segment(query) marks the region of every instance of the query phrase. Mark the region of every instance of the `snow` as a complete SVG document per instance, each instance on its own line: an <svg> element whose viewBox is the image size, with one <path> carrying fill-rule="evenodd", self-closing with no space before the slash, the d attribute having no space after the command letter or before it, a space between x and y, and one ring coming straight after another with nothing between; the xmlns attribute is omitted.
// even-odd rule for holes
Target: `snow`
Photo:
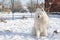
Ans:
<svg viewBox="0 0 60 40"><path fill-rule="evenodd" d="M34 27L34 18L28 18L26 19L19 19L11 20L7 20L6 19L7 23L0 22L0 40L36 40L35 36L31 34L33 33L31 33L32 31L32 27ZM54 29L55 30L60 29L60 17L59 19L60 15L54 16L51 15L49 16L50 20L50 24L48 28L48 37L41 37L40 40L60 40L60 33L57 33L59 34L54 33ZM58 30L58 31L59 31L60 30Z"/></svg>
<svg viewBox="0 0 60 40"><path fill-rule="evenodd" d="M27 12L28 13L17 13L19 12L13 13L11 12L10 14L6 12L2 12L2 14L0 11L0 20L1 18L8 19L12 19L12 18L14 14L14 19L16 19L20 18L24 16L25 17L31 17L31 14L33 16L35 15Z"/></svg>

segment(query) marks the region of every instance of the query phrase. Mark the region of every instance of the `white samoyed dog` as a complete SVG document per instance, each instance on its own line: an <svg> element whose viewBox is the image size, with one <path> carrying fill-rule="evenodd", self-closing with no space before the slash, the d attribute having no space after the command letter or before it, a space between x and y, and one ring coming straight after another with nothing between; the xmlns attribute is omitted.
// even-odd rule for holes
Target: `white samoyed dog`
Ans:
<svg viewBox="0 0 60 40"><path fill-rule="evenodd" d="M34 26L32 32L35 36L36 34L36 36L39 40L40 36L47 36L48 34L47 28L48 28L49 23L49 19L47 14L43 8L39 9L38 7L35 13L34 22Z"/></svg>

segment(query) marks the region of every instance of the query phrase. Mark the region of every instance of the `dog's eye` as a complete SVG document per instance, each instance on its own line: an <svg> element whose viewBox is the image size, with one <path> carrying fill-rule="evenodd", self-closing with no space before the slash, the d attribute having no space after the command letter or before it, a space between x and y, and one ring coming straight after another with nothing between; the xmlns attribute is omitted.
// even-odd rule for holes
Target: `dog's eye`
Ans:
<svg viewBox="0 0 60 40"><path fill-rule="evenodd" d="M40 17L39 15L38 18Z"/></svg>

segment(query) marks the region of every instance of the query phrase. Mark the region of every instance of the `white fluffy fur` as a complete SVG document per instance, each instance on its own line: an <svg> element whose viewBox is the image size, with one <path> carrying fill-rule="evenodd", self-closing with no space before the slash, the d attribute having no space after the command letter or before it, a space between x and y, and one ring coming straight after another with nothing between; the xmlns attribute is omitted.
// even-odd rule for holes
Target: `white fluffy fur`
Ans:
<svg viewBox="0 0 60 40"><path fill-rule="evenodd" d="M34 24L34 25L32 33L36 35L37 39L38 38L43 35L46 36L47 36L47 28L49 23L49 19L48 16L44 10L38 8L36 14L35 12Z"/></svg>

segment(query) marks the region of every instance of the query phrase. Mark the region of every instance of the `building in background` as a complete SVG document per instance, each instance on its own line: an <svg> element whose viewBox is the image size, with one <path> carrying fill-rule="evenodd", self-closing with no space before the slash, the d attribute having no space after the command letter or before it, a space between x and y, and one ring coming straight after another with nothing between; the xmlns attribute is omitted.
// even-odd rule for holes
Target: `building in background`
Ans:
<svg viewBox="0 0 60 40"><path fill-rule="evenodd" d="M60 12L60 0L45 0L45 7L47 12Z"/></svg>

